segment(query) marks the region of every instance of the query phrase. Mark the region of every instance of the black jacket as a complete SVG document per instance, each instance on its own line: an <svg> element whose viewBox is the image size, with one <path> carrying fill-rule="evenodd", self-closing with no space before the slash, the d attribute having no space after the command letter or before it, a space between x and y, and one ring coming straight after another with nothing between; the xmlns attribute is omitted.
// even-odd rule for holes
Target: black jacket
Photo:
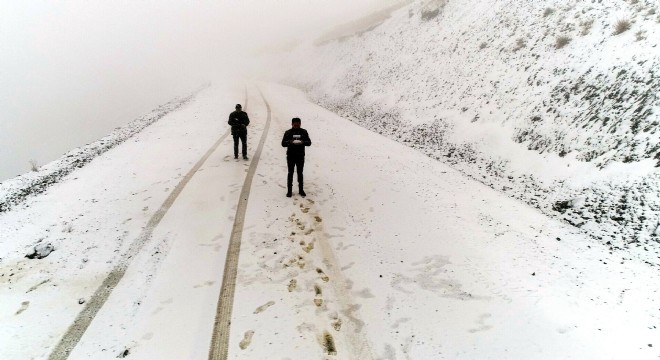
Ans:
<svg viewBox="0 0 660 360"><path fill-rule="evenodd" d="M282 147L287 147L287 156L305 156L305 146L311 146L311 141L309 137L308 133L305 129L299 128L291 128L285 132L282 141ZM294 135L301 137L299 139L304 143L300 144L293 144L294 139Z"/></svg>
<svg viewBox="0 0 660 360"><path fill-rule="evenodd" d="M233 112L229 115L228 125L231 125L231 135L247 134L247 130L246 126L249 125L250 121L246 112L238 110Z"/></svg>

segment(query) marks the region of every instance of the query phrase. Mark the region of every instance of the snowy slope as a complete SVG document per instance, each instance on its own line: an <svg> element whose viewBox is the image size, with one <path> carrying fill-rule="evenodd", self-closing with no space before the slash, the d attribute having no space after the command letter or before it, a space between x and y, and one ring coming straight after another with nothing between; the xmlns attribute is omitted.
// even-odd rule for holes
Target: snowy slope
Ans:
<svg viewBox="0 0 660 360"><path fill-rule="evenodd" d="M658 226L660 222L659 173L660 141L659 137L660 89L660 5L655 0L578 2L561 0L539 2L502 0L434 0L414 3L392 13L391 18L369 31L318 45L301 46L297 51L270 59L284 69L276 79L304 89L314 101L367 128L404 143L448 164L476 179L580 228L614 250L628 248L652 264L659 263ZM619 21L629 21L631 29L616 34Z"/></svg>
<svg viewBox="0 0 660 360"><path fill-rule="evenodd" d="M244 222L229 345L230 359L456 359L657 358L659 273L640 260L609 251L580 232L490 188L421 153L369 131L309 102L301 92L281 86L261 85L272 110L272 122L256 170ZM214 87L203 91L186 105L72 173L45 192L0 215L0 359L45 359L100 284L122 261L129 264L123 277L96 315L72 353L70 359L206 359L236 203L250 162L231 159L231 138L224 137L226 110L244 95L241 88ZM306 156L306 197L285 198L285 151L279 143L293 116L301 117L313 143ZM264 127L266 108L255 87L249 86L250 155ZM43 259L25 259L35 242L53 243L55 251ZM133 245L162 211L164 215L138 251ZM209 156L197 170L194 166L206 152ZM187 180L171 204L167 200Z"/></svg>
<svg viewBox="0 0 660 360"><path fill-rule="evenodd" d="M79 148L73 149L58 159L31 172L3 181L0 185L0 212L7 211L23 201L29 196L44 192L51 186L76 169L82 167L95 158L117 145L125 141L169 113L186 104L199 90L189 95L175 99L158 107L150 113L139 118L124 126L116 128L113 132L103 138Z"/></svg>

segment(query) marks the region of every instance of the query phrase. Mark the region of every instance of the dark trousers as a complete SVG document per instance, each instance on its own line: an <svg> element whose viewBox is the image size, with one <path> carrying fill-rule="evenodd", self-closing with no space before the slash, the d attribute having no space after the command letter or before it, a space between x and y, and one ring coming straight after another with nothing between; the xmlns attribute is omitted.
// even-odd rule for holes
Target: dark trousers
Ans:
<svg viewBox="0 0 660 360"><path fill-rule="evenodd" d="M303 175L304 163L305 159L303 154L303 156L287 156L288 173L287 180L287 186L288 190L291 190L293 185L293 180L294 166L297 173L297 177L298 185L299 189L303 189Z"/></svg>
<svg viewBox="0 0 660 360"><path fill-rule="evenodd" d="M233 134L234 146L234 155L238 157L238 147L239 137L242 143L242 154L243 156L247 156L247 141L246 143L247 137L247 133L242 133L244 134Z"/></svg>

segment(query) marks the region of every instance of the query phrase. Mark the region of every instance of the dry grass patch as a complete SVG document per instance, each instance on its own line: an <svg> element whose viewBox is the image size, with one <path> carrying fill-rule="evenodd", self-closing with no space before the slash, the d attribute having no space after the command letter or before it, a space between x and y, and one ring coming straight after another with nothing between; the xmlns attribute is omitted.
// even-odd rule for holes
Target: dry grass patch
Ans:
<svg viewBox="0 0 660 360"><path fill-rule="evenodd" d="M525 47L526 45L525 39L524 38L520 38L516 40L516 45L513 49L514 52L519 50Z"/></svg>
<svg viewBox="0 0 660 360"><path fill-rule="evenodd" d="M433 10L423 10L421 14L421 18L423 21L427 21L431 20L435 18L439 15L440 11L440 9L435 9Z"/></svg>
<svg viewBox="0 0 660 360"><path fill-rule="evenodd" d="M631 29L631 22L626 19L622 19L618 21L617 22L614 27L614 35L618 35Z"/></svg>
<svg viewBox="0 0 660 360"><path fill-rule="evenodd" d="M555 47L556 49L560 49L564 47L569 43L570 43L571 39L570 37L561 35L563 36L556 37Z"/></svg>

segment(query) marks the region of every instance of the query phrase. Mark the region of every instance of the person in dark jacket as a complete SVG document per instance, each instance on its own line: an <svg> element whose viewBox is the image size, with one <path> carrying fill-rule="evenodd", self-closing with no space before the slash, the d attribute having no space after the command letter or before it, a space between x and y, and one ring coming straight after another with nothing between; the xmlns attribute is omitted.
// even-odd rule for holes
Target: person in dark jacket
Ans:
<svg viewBox="0 0 660 360"><path fill-rule="evenodd" d="M231 133L233 137L234 143L234 155L235 159L238 159L238 143L240 138L242 145L242 155L243 159L247 160L247 126L249 125L250 121L246 112L242 111L242 107L239 103L235 107L236 110L229 115L228 123L231 127Z"/></svg>
<svg viewBox="0 0 660 360"><path fill-rule="evenodd" d="M307 131L301 128L301 118L292 118L292 128L285 132L281 143L282 147L287 147L287 163L288 167L287 186L288 191L286 195L288 197L292 196L293 177L294 167L296 168L299 193L302 197L306 196L303 187L303 172L305 157L305 146L311 146L311 141Z"/></svg>

